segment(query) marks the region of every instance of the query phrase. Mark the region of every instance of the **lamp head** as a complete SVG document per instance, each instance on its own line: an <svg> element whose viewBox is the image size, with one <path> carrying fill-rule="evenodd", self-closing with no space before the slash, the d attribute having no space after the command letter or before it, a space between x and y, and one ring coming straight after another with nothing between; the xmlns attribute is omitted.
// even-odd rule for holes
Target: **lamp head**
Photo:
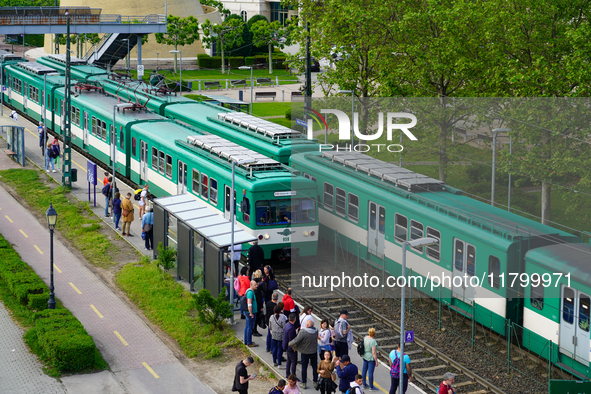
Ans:
<svg viewBox="0 0 591 394"><path fill-rule="evenodd" d="M507 133L511 131L511 129L501 128L494 128L496 129L492 129L492 132L498 133L497 132Z"/></svg>
<svg viewBox="0 0 591 394"><path fill-rule="evenodd" d="M54 228L57 222L57 213L53 207L51 203L49 208L46 212L46 216L49 228L52 229Z"/></svg>
<svg viewBox="0 0 591 394"><path fill-rule="evenodd" d="M435 238L426 237L424 238L420 238L410 241L406 242L411 246L414 247L418 247L427 246L438 243L440 241L439 240Z"/></svg>
<svg viewBox="0 0 591 394"><path fill-rule="evenodd" d="M243 70L248 70L253 68L250 66L239 66L238 69Z"/></svg>

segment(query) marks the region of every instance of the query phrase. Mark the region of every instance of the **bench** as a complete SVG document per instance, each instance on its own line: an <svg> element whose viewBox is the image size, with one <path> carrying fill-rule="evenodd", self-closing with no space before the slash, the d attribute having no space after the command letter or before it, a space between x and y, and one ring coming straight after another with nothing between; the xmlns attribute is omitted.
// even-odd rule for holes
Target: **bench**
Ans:
<svg viewBox="0 0 591 394"><path fill-rule="evenodd" d="M7 149L4 150L4 151L8 156L15 157L17 154L11 150Z"/></svg>
<svg viewBox="0 0 591 394"><path fill-rule="evenodd" d="M210 89L208 88L213 88L218 87L216 88L221 89L221 85L219 81L214 81L216 82L204 82L204 87L208 90Z"/></svg>
<svg viewBox="0 0 591 394"><path fill-rule="evenodd" d="M276 97L277 92L255 92L255 100L256 102L259 97L264 98L266 97L271 98L272 96L274 102Z"/></svg>
<svg viewBox="0 0 591 394"><path fill-rule="evenodd" d="M240 86L245 86L246 88L247 83L245 79L241 79L243 80L232 80L231 79L230 84L232 88Z"/></svg>
<svg viewBox="0 0 591 394"><path fill-rule="evenodd" d="M271 78L257 78L256 81L257 85L260 86L265 83L269 84L269 86L273 86L273 82Z"/></svg>
<svg viewBox="0 0 591 394"><path fill-rule="evenodd" d="M291 97L298 96L303 96L303 93L299 91L292 91L291 93Z"/></svg>

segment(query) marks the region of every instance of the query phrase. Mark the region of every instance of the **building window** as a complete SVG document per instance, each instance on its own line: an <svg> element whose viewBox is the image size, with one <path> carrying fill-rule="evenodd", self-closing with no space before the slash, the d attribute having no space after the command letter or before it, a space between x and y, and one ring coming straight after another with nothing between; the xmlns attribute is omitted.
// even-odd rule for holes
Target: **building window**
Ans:
<svg viewBox="0 0 591 394"><path fill-rule="evenodd" d="M324 185L324 205L325 209L332 210L333 208L334 189L333 185L330 184L325 182Z"/></svg>
<svg viewBox="0 0 591 394"><path fill-rule="evenodd" d="M158 152L157 148L153 147L152 150L152 166L153 170L158 171Z"/></svg>
<svg viewBox="0 0 591 394"><path fill-rule="evenodd" d="M288 16L289 7L282 7L281 2L270 2L271 9L270 13L271 13L270 23L278 20L284 26Z"/></svg>
<svg viewBox="0 0 591 394"><path fill-rule="evenodd" d="M217 182L218 181L213 178L211 178L210 181L210 202L211 202L215 205L217 205L217 186L218 186Z"/></svg>
<svg viewBox="0 0 591 394"><path fill-rule="evenodd" d="M395 238L398 242L402 243L406 241L407 240L408 224L408 220L406 217L399 214L395 214Z"/></svg>
<svg viewBox="0 0 591 394"><path fill-rule="evenodd" d="M336 211L338 215L345 216L346 214L346 193L343 189L337 188L336 189Z"/></svg>
<svg viewBox="0 0 591 394"><path fill-rule="evenodd" d="M440 249L441 239L440 232L430 227L427 227L427 237L434 238L440 241L435 244L427 246L427 255L433 259L439 261L440 259Z"/></svg>
<svg viewBox="0 0 591 394"><path fill-rule="evenodd" d="M359 208L359 197L351 193L349 193L348 198L348 215L349 219L355 222L358 222L359 214L358 216Z"/></svg>
<svg viewBox="0 0 591 394"><path fill-rule="evenodd" d="M172 179L172 159L170 155L166 155L166 165L165 174L168 178Z"/></svg>
<svg viewBox="0 0 591 394"><path fill-rule="evenodd" d="M193 170L192 175L192 190L195 195L199 195L199 171L195 170Z"/></svg>
<svg viewBox="0 0 591 394"><path fill-rule="evenodd" d="M241 15L242 20L245 22L247 22L248 18L247 11L243 10L242 10L240 15Z"/></svg>
<svg viewBox="0 0 591 394"><path fill-rule="evenodd" d="M499 277L500 275L500 261L497 257L490 255L489 260L488 272L489 272L488 278L488 282L491 287L495 289L499 289L500 285Z"/></svg>

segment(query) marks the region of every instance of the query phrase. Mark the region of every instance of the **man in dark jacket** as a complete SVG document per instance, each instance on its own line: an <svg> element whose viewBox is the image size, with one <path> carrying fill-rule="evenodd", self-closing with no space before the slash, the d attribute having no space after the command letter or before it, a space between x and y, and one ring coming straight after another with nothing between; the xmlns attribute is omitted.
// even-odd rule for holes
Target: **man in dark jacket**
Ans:
<svg viewBox="0 0 591 394"><path fill-rule="evenodd" d="M351 363L349 355L343 355L340 360L336 360L336 371L337 375L340 379L339 384L339 389L342 393L346 393L350 387L350 383L355 381L355 377L358 372L358 367Z"/></svg>
<svg viewBox="0 0 591 394"><path fill-rule="evenodd" d="M256 377L252 375L249 375L246 368L252 364L253 364L254 360L250 355L247 358L241 361L236 365L235 372L234 380L232 388L233 393L237 391L240 394L247 394L248 392L249 381Z"/></svg>
<svg viewBox="0 0 591 394"><path fill-rule="evenodd" d="M313 382L317 383L317 370L318 332L314 325L314 320L306 320L306 326L301 328L295 339L289 342L289 346L301 353L302 388L307 390L307 371L308 363L310 363L313 371Z"/></svg>
<svg viewBox="0 0 591 394"><path fill-rule="evenodd" d="M291 313L288 318L289 320L284 329L283 341L282 342L283 350L286 351L287 356L286 369L286 377L292 374L294 375L296 374L297 360L298 355L296 350L289 346L289 342L296 338L296 330L295 323L297 319L297 315L295 313Z"/></svg>
<svg viewBox="0 0 591 394"><path fill-rule="evenodd" d="M252 246L249 248L248 255L248 261L250 268L250 272L254 272L260 268L261 272L264 265L264 252L261 246L258 245L258 241L254 241Z"/></svg>
<svg viewBox="0 0 591 394"><path fill-rule="evenodd" d="M273 294L270 301L266 302L266 314L265 316L266 324L268 328L268 333L266 343L266 350L269 354L271 351L271 335L269 325L269 319L274 313L274 309L278 302L278 293L273 293Z"/></svg>

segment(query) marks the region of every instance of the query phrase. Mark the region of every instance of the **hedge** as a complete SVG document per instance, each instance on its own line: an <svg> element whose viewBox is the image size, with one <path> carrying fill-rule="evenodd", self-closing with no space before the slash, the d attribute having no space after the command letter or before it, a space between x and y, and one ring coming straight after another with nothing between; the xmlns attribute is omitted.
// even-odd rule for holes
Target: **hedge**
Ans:
<svg viewBox="0 0 591 394"><path fill-rule="evenodd" d="M244 57L228 57L227 59L229 63L230 67L235 68L239 67L244 65Z"/></svg>
<svg viewBox="0 0 591 394"><path fill-rule="evenodd" d="M6 284L10 292L16 297L19 302L37 310L43 309L47 305L47 301L49 297L49 289L45 284L26 263L22 262L17 254L4 239L0 243L0 261L3 261L0 265L0 277Z"/></svg>
<svg viewBox="0 0 591 394"><path fill-rule="evenodd" d="M221 68L221 57L217 56L213 56L215 57L199 57L198 60L198 64L200 68L213 69L217 69Z"/></svg>
<svg viewBox="0 0 591 394"><path fill-rule="evenodd" d="M252 66L254 64L255 58L253 57L245 57L245 65L248 66Z"/></svg>

